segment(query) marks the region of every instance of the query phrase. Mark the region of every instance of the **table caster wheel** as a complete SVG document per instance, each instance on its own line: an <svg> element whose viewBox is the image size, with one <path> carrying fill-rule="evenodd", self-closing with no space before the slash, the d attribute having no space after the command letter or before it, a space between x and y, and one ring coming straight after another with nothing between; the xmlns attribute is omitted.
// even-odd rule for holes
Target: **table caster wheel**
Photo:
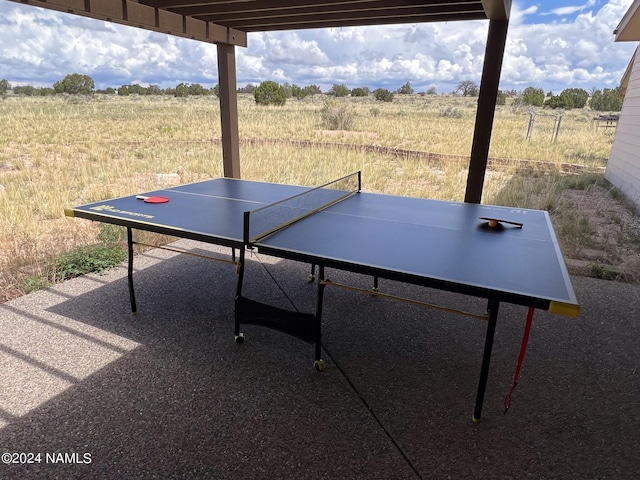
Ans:
<svg viewBox="0 0 640 480"><path fill-rule="evenodd" d="M240 344L244 343L245 338L244 337L243 333L239 333L238 335L235 335L235 339L234 337L235 343Z"/></svg>
<svg viewBox="0 0 640 480"><path fill-rule="evenodd" d="M314 366L317 372L318 371L323 371L326 367L325 361L321 359L314 361Z"/></svg>
<svg viewBox="0 0 640 480"><path fill-rule="evenodd" d="M307 279L308 284L309 283L313 283L315 279L315 276L313 275L309 275Z"/></svg>

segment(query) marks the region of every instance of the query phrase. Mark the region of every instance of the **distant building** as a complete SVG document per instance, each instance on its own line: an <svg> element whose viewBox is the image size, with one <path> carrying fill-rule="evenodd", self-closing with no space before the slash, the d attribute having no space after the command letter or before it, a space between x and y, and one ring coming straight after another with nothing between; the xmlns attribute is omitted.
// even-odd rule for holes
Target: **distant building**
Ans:
<svg viewBox="0 0 640 480"><path fill-rule="evenodd" d="M640 47L637 47L620 85L625 95L605 175L606 178L640 209ZM640 41L640 0L634 1L614 32L616 41Z"/></svg>

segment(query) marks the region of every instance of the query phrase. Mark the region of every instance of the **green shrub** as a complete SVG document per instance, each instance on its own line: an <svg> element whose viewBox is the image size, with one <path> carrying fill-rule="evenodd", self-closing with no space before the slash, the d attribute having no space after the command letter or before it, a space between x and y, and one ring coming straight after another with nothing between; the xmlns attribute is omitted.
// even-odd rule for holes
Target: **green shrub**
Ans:
<svg viewBox="0 0 640 480"><path fill-rule="evenodd" d="M350 91L348 87L344 84L334 84L330 90L327 93L336 97L345 97L349 95Z"/></svg>
<svg viewBox="0 0 640 480"><path fill-rule="evenodd" d="M175 97L182 98L187 97L189 94L189 88L188 84L182 83L181 83L176 86L174 93Z"/></svg>
<svg viewBox="0 0 640 480"><path fill-rule="evenodd" d="M523 90L522 96L522 100L525 105L530 105L539 107L543 106L545 95L544 90L540 88L528 87Z"/></svg>
<svg viewBox="0 0 640 480"><path fill-rule="evenodd" d="M351 90L351 96L354 97L364 97L368 96L370 90L366 87L358 87L360 88L355 88Z"/></svg>
<svg viewBox="0 0 640 480"><path fill-rule="evenodd" d="M29 277L22 281L21 290L26 294L41 290L45 290L51 286L51 284L46 277L36 275Z"/></svg>
<svg viewBox="0 0 640 480"><path fill-rule="evenodd" d="M587 104L588 94L584 89L571 88L563 90L558 96L551 96L543 105L553 108L571 109L576 108L582 108Z"/></svg>
<svg viewBox="0 0 640 480"><path fill-rule="evenodd" d="M554 96L556 95L552 96L544 102L544 106L554 109L562 109L569 110L574 108L573 102L571 98L567 96L560 95Z"/></svg>
<svg viewBox="0 0 640 480"><path fill-rule="evenodd" d="M581 88L570 88L562 91L561 95L571 99L574 108L583 108L586 106L589 96L588 92Z"/></svg>
<svg viewBox="0 0 640 480"><path fill-rule="evenodd" d="M93 272L101 272L120 264L126 257L126 251L122 246L118 245L109 246L105 245L78 248L57 258L52 265L52 277L57 281L69 279Z"/></svg>
<svg viewBox="0 0 640 480"><path fill-rule="evenodd" d="M379 88L374 91L374 96L378 101L391 102L393 101L393 93L386 89Z"/></svg>
<svg viewBox="0 0 640 480"><path fill-rule="evenodd" d="M254 91L254 98L256 103L260 105L284 105L286 102L286 92L284 88L275 82L271 81L263 81Z"/></svg>

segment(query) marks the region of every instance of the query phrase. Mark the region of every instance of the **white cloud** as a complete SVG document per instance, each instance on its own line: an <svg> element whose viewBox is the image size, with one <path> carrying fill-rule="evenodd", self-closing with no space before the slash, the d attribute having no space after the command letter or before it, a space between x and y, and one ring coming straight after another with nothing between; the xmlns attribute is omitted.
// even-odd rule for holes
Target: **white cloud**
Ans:
<svg viewBox="0 0 640 480"><path fill-rule="evenodd" d="M462 80L480 81L488 26L488 22L474 21L315 30L248 34L248 48L236 48L238 84L257 83L266 79L303 85L316 84L328 89L333 83L344 83L351 87L361 86L397 88L409 80L416 91L434 85L440 93L450 91ZM70 73L91 74L99 87L118 86L136 81L168 87L183 81L211 86L217 82L216 46L0 0L0 76L15 84L48 86ZM520 89L530 85L556 91L571 87L612 87L618 84L636 45L614 42L613 32L632 0L587 1L571 6L542 11L537 3L514 0L500 87Z"/></svg>
<svg viewBox="0 0 640 480"><path fill-rule="evenodd" d="M532 82L538 82L546 90L560 91L565 88L578 87L588 89L594 86L611 88L617 85L630 59L635 46L614 42L613 31L630 4L630 0L611 0L598 10L588 8L595 7L595 2L589 1L579 7L580 14L572 22L558 23L522 23L526 16L518 12L520 2L514 2L515 16L519 21L512 20L509 32L509 40L503 65L502 83L506 83L511 79L527 82L517 73L528 64L527 75L531 75Z"/></svg>

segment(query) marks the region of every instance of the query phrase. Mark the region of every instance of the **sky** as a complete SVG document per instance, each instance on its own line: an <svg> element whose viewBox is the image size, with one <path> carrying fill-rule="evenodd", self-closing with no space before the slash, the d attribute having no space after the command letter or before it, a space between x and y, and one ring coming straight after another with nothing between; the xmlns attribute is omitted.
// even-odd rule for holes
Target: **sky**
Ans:
<svg viewBox="0 0 640 480"><path fill-rule="evenodd" d="M248 47L236 48L237 86L269 80L303 86L318 85L326 92L334 84L344 84L350 87L387 88L393 92L408 81L417 93L435 87L437 93L450 93L460 82L469 80L480 83L488 25L487 20L352 28L342 28L248 34ZM216 49L214 45L6 1L0 0L0 79L7 79L12 85L50 86L72 73L92 76L98 89L131 84L158 85L163 89L183 82L212 87L217 83ZM634 0L513 0L500 86L502 90L521 90L530 86L557 94L566 88L616 88L639 42L614 42L614 30Z"/></svg>

